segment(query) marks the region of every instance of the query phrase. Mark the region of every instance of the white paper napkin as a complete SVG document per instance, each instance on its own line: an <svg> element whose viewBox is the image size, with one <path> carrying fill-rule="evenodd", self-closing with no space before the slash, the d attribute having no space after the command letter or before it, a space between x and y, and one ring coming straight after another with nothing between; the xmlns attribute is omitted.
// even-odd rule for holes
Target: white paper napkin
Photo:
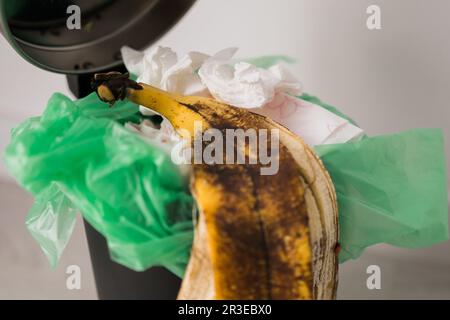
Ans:
<svg viewBox="0 0 450 320"><path fill-rule="evenodd" d="M163 47L155 47L147 53L142 53L124 46L122 53L125 65L130 72L138 76L138 82L143 82L173 93L188 95L211 96L218 100L233 106L247 108L256 113L269 117L283 125L302 138L308 144L312 146L322 144L343 143L359 138L364 134L363 130L355 126L343 118L327 110L322 107L295 97L301 94L301 83L288 70L284 65L277 64L268 69L263 69L245 62L237 62L232 59L238 48L230 48L220 51L212 56L197 52L191 52L179 59L176 53L169 48ZM162 126L168 135L173 136L173 130L167 120L164 120ZM142 114L155 114L145 108L141 108Z"/></svg>

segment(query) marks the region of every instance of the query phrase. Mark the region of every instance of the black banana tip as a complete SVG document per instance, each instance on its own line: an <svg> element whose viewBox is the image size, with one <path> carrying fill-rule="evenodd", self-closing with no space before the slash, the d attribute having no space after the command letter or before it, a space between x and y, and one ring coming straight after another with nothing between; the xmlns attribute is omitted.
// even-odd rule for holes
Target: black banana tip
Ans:
<svg viewBox="0 0 450 320"><path fill-rule="evenodd" d="M107 73L101 73L95 74L91 81L91 88L96 92L99 99L110 104L112 106L117 100L121 100L126 99L127 89L132 89L139 90L143 88L133 80L129 79L129 73L111 72Z"/></svg>

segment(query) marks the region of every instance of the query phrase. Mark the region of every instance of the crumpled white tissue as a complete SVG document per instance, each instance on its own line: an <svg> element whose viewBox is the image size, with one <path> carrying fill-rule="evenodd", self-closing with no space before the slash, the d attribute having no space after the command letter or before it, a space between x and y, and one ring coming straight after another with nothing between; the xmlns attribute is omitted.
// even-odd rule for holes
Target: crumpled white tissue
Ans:
<svg viewBox="0 0 450 320"><path fill-rule="evenodd" d="M121 52L125 65L129 72L137 76L137 81L148 84L166 91L183 95L190 95L203 96L208 95L208 90L196 73L202 64L209 56L198 52L191 52L179 59L176 53L169 48L158 46L146 53L137 51L127 47L123 47ZM153 115L155 113L147 108L141 107L140 110L144 115Z"/></svg>
<svg viewBox="0 0 450 320"><path fill-rule="evenodd" d="M266 116L288 128L294 133L299 136L309 145L313 146L323 144L343 143L348 141L360 139L364 134L363 130L331 112L319 106L304 100L289 95L284 93L276 94L273 100L262 108L254 109L250 110L254 112Z"/></svg>
<svg viewBox="0 0 450 320"><path fill-rule="evenodd" d="M302 94L302 85L282 64L277 64L267 69L260 68L247 62L239 62L232 60L237 48L230 48L220 51L212 56L197 52L191 52L179 59L176 53L169 48L163 47L155 47L147 53L143 53L124 47L122 51L122 56L127 69L133 74L138 75L138 82L143 82L173 93L212 97L230 105L249 109L253 112L266 116L283 125L302 138L310 146L335 143L343 143L360 138L364 134L363 130L355 126L343 118L319 106L296 97ZM168 121L164 119L162 126L167 134L173 139L174 134L173 129ZM155 114L145 108L141 108L142 114Z"/></svg>
<svg viewBox="0 0 450 320"><path fill-rule="evenodd" d="M232 66L231 60L238 48L230 48L221 51L204 62L198 73L201 79L208 89L211 95L218 100L234 106L245 108L259 108L272 101L276 93L283 92L295 95L301 95L301 84L288 71L280 65L276 65L266 70L255 66L245 62L238 62Z"/></svg>

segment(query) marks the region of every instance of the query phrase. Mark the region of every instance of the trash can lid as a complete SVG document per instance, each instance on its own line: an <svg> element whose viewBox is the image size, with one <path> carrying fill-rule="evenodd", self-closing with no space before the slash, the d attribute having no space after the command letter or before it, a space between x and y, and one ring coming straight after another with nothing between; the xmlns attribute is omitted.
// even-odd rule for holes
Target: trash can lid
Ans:
<svg viewBox="0 0 450 320"><path fill-rule="evenodd" d="M196 0L57 0L0 0L0 30L8 41L21 56L31 63L43 69L59 73L70 74L77 74L90 73L115 67L121 63L120 48L125 45L138 49L142 49L150 45L167 32L186 12Z"/></svg>

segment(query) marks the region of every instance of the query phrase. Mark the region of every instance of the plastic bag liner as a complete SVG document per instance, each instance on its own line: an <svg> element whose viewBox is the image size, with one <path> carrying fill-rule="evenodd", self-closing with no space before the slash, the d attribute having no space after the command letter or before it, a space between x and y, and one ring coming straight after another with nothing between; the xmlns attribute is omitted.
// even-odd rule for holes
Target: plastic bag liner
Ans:
<svg viewBox="0 0 450 320"><path fill-rule="evenodd" d="M166 153L122 126L125 121L139 122L141 118L136 104L121 102L110 109L93 94L75 102L60 94L54 94L43 115L26 121L13 131L11 142L5 152L7 166L22 186L34 194L36 201L26 219L27 226L42 248L52 265L55 265L71 234L75 220L75 213L78 209L90 224L106 237L112 259L134 270L142 270L155 265L162 265L181 277L189 258L193 235L192 211L193 201L187 188L187 183ZM337 191L340 221L341 262L359 256L366 247L378 243L388 243L399 246L414 248L431 245L448 239L447 193L442 132L431 129L419 129L397 134L368 138L355 142L319 146L315 148L331 175ZM337 114L342 114L334 107L324 104L316 98L305 94L301 98L318 104Z"/></svg>
<svg viewBox="0 0 450 320"><path fill-rule="evenodd" d="M45 188L36 198L34 204L30 210L26 219L26 225L31 234L40 245L43 251L48 258L51 266L55 267L71 235L75 225L77 210L70 200L62 193L56 183L52 183L49 187Z"/></svg>
<svg viewBox="0 0 450 320"><path fill-rule="evenodd" d="M5 153L8 168L24 188L34 194L36 201L26 219L28 229L41 246L51 264L55 265L71 234L75 221L75 209L80 210L86 220L97 230L106 237L112 259L134 270L144 270L153 265L162 265L181 277L188 260L193 236L192 214L193 202L188 190L186 182L166 152L150 144L134 133L123 127L120 123L139 120L138 108L135 104L120 102L112 109L98 100L95 94L74 102L61 94L53 94L42 116L29 119L13 131L11 141Z"/></svg>
<svg viewBox="0 0 450 320"><path fill-rule="evenodd" d="M400 247L417 248L448 240L448 206L443 137L440 129L415 129L403 133L366 138L358 142L341 144L315 146L315 150L321 158L331 176L336 189L339 209L340 241L342 248L339 258L341 263L350 258L357 258L366 247L378 243L386 243Z"/></svg>

